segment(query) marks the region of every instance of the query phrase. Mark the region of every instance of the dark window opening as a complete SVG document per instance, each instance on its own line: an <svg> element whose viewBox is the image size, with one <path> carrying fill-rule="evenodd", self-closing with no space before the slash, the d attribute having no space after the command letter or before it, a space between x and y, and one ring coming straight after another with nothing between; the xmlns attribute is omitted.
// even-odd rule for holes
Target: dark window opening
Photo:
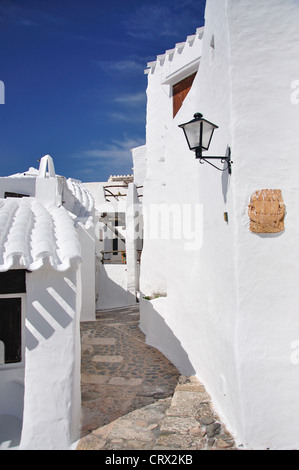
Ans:
<svg viewBox="0 0 299 470"><path fill-rule="evenodd" d="M30 197L29 195L18 193L10 192L5 192L4 197L4 198L8 198L12 197L13 198L17 198Z"/></svg>
<svg viewBox="0 0 299 470"><path fill-rule="evenodd" d="M117 256L118 254L118 238L113 238L113 245L112 249L113 253L113 256ZM115 213L115 219L114 224L116 228L118 225L118 213Z"/></svg>
<svg viewBox="0 0 299 470"><path fill-rule="evenodd" d="M26 270L11 270L9 271L0 273L0 294L9 294L22 293L26 293Z"/></svg>
<svg viewBox="0 0 299 470"><path fill-rule="evenodd" d="M178 84L173 85L173 116L174 118L181 107L186 97L190 90L197 72L196 72L191 75L177 83Z"/></svg>
<svg viewBox="0 0 299 470"><path fill-rule="evenodd" d="M22 342L21 338L22 326L21 303L21 298L2 298L0 301L0 340L4 346L4 362L5 364L22 362Z"/></svg>
<svg viewBox="0 0 299 470"><path fill-rule="evenodd" d="M118 255L118 238L114 238L113 241L113 245L112 252L113 250L113 255L116 256Z"/></svg>

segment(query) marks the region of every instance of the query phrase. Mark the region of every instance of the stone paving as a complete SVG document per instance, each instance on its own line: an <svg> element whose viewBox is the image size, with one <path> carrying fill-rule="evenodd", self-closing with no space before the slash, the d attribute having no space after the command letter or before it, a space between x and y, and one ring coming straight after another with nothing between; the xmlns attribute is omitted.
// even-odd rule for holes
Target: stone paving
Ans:
<svg viewBox="0 0 299 470"><path fill-rule="evenodd" d="M82 406L83 418L81 438L77 446L78 450L204 450L233 450L237 449L233 439L212 409L210 397L195 377L183 377L169 360L154 348L146 345L144 336L139 327L139 306L97 312L96 322L85 322L81 324L82 362Z"/></svg>

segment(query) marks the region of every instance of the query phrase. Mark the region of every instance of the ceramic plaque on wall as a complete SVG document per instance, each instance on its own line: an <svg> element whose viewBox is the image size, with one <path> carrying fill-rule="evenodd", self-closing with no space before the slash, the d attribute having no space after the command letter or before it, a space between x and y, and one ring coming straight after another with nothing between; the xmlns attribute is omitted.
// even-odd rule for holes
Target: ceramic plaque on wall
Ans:
<svg viewBox="0 0 299 470"><path fill-rule="evenodd" d="M255 233L276 233L284 230L285 206L284 202L282 198L281 190L273 189L261 189L263 190L258 190L251 196L248 213L250 218L250 230Z"/></svg>

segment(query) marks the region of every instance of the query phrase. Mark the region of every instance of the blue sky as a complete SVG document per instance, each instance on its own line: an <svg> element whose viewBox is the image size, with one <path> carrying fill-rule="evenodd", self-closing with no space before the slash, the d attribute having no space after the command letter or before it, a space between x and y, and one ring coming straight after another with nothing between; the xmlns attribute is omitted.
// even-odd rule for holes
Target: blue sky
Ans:
<svg viewBox="0 0 299 470"><path fill-rule="evenodd" d="M112 174L127 174L132 172L132 165L130 148L145 144L146 94L147 79L144 73L147 62L183 41L204 23L205 0L60 0L0 0L0 79L5 85L5 104L0 104L0 177L27 170L31 166L38 167L37 160L47 153L54 158L56 172L67 177L77 178L83 181L104 181Z"/></svg>

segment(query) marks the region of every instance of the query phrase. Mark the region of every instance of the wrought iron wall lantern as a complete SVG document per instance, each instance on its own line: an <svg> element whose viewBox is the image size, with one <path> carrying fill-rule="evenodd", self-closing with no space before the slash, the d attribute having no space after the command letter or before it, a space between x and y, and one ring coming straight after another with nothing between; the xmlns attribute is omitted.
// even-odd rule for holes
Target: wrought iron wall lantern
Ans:
<svg viewBox="0 0 299 470"><path fill-rule="evenodd" d="M203 157L202 152L208 150L211 142L214 131L218 126L204 119L201 113L194 114L194 119L187 123L178 126L183 129L190 150L195 151L196 157L199 159L200 163L208 163L212 166L220 171L224 171L228 170L228 173L231 174L231 164L233 163L231 160L231 151L230 147L228 147L226 156L211 156ZM216 159L220 159L222 163L227 163L227 166L223 169L218 167L208 160L214 160Z"/></svg>

